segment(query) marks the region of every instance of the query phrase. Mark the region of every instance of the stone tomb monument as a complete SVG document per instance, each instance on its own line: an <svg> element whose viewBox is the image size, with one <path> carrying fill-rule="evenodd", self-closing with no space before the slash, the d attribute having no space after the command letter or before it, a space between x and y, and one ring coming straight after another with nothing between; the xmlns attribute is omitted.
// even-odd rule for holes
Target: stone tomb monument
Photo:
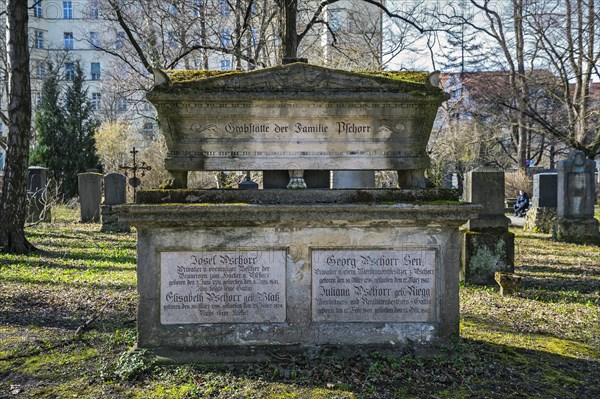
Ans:
<svg viewBox="0 0 600 399"><path fill-rule="evenodd" d="M540 173L533 176L533 195L530 208L527 213L525 220L524 229L528 231L535 231L545 233L550 233L556 218L558 173Z"/></svg>
<svg viewBox="0 0 600 399"><path fill-rule="evenodd" d="M98 222L100 221L100 206L102 198L102 186L103 174L92 172L78 173L78 188L80 204L81 222L85 223Z"/></svg>
<svg viewBox="0 0 600 399"><path fill-rule="evenodd" d="M567 159L558 163L557 217L552 230L554 240L577 243L600 244L600 233L598 220L594 218L594 206L596 197L595 190L595 162L586 158L582 151L574 150L569 155Z"/></svg>
<svg viewBox="0 0 600 399"><path fill-rule="evenodd" d="M47 176L48 172L48 168L37 166L29 166L28 171L27 200L27 223L47 222L51 222L51 208L49 202L47 187L48 180Z"/></svg>
<svg viewBox="0 0 600 399"><path fill-rule="evenodd" d="M104 176L104 199L101 208L101 220L102 224L101 231L106 232L130 232L130 226L126 223L120 222L113 206L126 203L126 189L127 179L125 175L117 173L110 173Z"/></svg>
<svg viewBox="0 0 600 399"><path fill-rule="evenodd" d="M430 163L425 150L436 109L448 96L421 75L418 82L328 69L305 64L291 64L273 68L213 76L205 72L185 71L171 74L156 73L156 85L147 96L157 109L170 151L164 163L172 176L171 189L140 191L136 204L117 206L121 219L135 226L138 233L138 346L150 350L165 361L239 362L265 360L273 354L301 352L330 344L342 349L362 348L394 349L408 342L426 343L441 342L459 332L458 283L460 239L459 226L476 215L478 206L458 203L456 191L440 189L346 189L184 190L189 170L289 170L290 188L302 187L304 171L398 169L404 186L423 186L423 169Z"/></svg>
<svg viewBox="0 0 600 399"><path fill-rule="evenodd" d="M512 273L514 269L514 234L508 231L509 220L504 214L504 171L489 167L479 167L467 173L464 188L466 201L483 205L477 218L470 219L462 228L463 238L461 256L461 270L460 275L461 281L478 284L493 284L496 272Z"/></svg>

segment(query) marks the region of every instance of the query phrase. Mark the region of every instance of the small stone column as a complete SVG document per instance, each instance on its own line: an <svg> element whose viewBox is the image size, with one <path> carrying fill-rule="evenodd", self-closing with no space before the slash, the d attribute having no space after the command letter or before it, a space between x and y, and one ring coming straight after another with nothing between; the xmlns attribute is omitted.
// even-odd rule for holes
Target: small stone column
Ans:
<svg viewBox="0 0 600 399"><path fill-rule="evenodd" d="M101 207L101 216L102 226L101 231L106 232L129 232L130 228L129 224L124 222L119 222L117 215L113 208L116 205L122 204L126 202L126 176L118 173L110 173L104 176L104 201Z"/></svg>
<svg viewBox="0 0 600 399"><path fill-rule="evenodd" d="M81 217L81 223L100 222L100 206L102 194L102 181L103 175L99 173L87 172L78 174L78 183Z"/></svg>
<svg viewBox="0 0 600 399"><path fill-rule="evenodd" d="M556 217L557 195L557 173L540 173L533 176L533 196L531 202L531 206L525 218L524 230L529 231L535 231L545 233L550 233Z"/></svg>
<svg viewBox="0 0 600 399"><path fill-rule="evenodd" d="M48 168L37 166L32 166L28 168L28 177L27 194L28 204L27 221L28 223L47 222L51 222L51 210L48 203L47 182L47 176Z"/></svg>
<svg viewBox="0 0 600 399"><path fill-rule="evenodd" d="M504 172L495 168L481 167L467 173L464 186L465 201L483 206L477 218L469 220L462 228L462 246L460 280L476 284L493 284L496 271L512 273L514 269L514 234L508 231L509 220L504 214Z"/></svg>
<svg viewBox="0 0 600 399"><path fill-rule="evenodd" d="M568 159L558 163L557 206L557 217L552 230L553 239L560 241L576 243L600 244L599 222L594 218L595 190L595 162L586 158L582 151L574 150L569 154Z"/></svg>

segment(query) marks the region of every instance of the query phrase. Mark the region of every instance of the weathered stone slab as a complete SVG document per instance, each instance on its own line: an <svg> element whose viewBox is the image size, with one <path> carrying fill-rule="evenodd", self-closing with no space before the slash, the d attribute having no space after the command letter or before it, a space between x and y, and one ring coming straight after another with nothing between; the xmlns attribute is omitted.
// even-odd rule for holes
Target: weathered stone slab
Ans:
<svg viewBox="0 0 600 399"><path fill-rule="evenodd" d="M121 204L126 202L126 186L127 180L125 175L117 173L110 173L104 176L104 199L103 203L106 205L116 205Z"/></svg>
<svg viewBox="0 0 600 399"><path fill-rule="evenodd" d="M78 187L80 203L81 221L82 223L96 222L100 222L100 207L102 196L102 183L103 175L98 173L88 172L78 174Z"/></svg>
<svg viewBox="0 0 600 399"><path fill-rule="evenodd" d="M510 232L491 231L483 232L465 231L463 234L463 245L461 253L461 261L460 280L475 284L493 284L496 272L514 273L514 234Z"/></svg>
<svg viewBox="0 0 600 399"><path fill-rule="evenodd" d="M533 176L533 191L532 206L550 208L556 208L557 204L557 191L558 177L557 173L541 173Z"/></svg>
<svg viewBox="0 0 600 399"><path fill-rule="evenodd" d="M160 252L161 272L161 324L222 323L280 323L285 321L286 315L285 277L286 271L286 251L258 250L241 251Z"/></svg>
<svg viewBox="0 0 600 399"><path fill-rule="evenodd" d="M435 303L436 261L435 250L316 250L312 249L312 300L313 322L430 322L435 320Z"/></svg>
<svg viewBox="0 0 600 399"><path fill-rule="evenodd" d="M479 213L477 218L468 220L467 229L475 231L480 231L488 229L494 229L507 230L509 223L509 219L504 215L505 209L504 200L505 196L504 189L504 171L489 167L481 167L468 172L465 178L464 191L464 197L465 201L473 203L481 204L483 207Z"/></svg>

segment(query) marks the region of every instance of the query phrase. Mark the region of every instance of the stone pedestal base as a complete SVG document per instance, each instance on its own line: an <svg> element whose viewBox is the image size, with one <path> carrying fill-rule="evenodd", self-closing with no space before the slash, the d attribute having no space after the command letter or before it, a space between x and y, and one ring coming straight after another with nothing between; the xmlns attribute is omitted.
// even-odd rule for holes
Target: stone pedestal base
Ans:
<svg viewBox="0 0 600 399"><path fill-rule="evenodd" d="M164 361L249 362L269 360L272 354L282 355L306 351L326 344L345 348L401 348L405 345L443 343L459 332L458 282L460 239L459 226L476 214L478 207L468 204L444 205L360 203L365 191L342 190L344 195L354 195L353 203L335 203L336 190L327 190L319 199L319 204L267 202L267 194L260 205L239 201L256 192L244 191L235 203L167 204L141 204L119 206L119 217L137 227L138 236L138 347L149 349ZM277 195L293 197L287 190Z"/></svg>
<svg viewBox="0 0 600 399"><path fill-rule="evenodd" d="M552 236L554 240L558 241L582 244L600 245L600 233L598 220L594 219L577 219L557 218L552 229Z"/></svg>
<svg viewBox="0 0 600 399"><path fill-rule="evenodd" d="M118 217L115 211L111 205L101 205L101 221L102 225L101 230L103 232L130 232L130 227L128 223L119 221Z"/></svg>
<svg viewBox="0 0 600 399"><path fill-rule="evenodd" d="M494 284L495 272L505 272L510 273L514 272L514 234L508 231L494 230L479 232L464 230L462 243L460 281L476 284Z"/></svg>
<svg viewBox="0 0 600 399"><path fill-rule="evenodd" d="M530 208L526 215L524 227L524 231L529 231L545 233L550 233L554 224L556 217L556 208L542 207L534 207L536 206Z"/></svg>

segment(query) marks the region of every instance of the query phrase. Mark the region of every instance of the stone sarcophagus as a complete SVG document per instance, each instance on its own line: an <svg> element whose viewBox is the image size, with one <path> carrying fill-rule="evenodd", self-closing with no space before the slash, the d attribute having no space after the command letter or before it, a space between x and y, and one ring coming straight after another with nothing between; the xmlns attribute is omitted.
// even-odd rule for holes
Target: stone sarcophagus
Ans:
<svg viewBox="0 0 600 399"><path fill-rule="evenodd" d="M156 85L146 96L156 107L169 151L164 164L173 177L172 188L185 188L188 171L213 170L286 170L293 171L314 170L397 170L402 187L423 187L423 171L430 163L426 148L438 107L448 96L437 87L437 74L413 73L401 75L390 73L360 73L329 69L303 63L296 63L257 71L220 73L200 71L173 71L169 74L155 70Z"/></svg>
<svg viewBox="0 0 600 399"><path fill-rule="evenodd" d="M138 347L150 350L163 361L246 362L268 360L277 354L301 354L328 344L350 354L359 349L394 351L402 345L446 342L459 331L459 226L477 215L478 206L459 203L456 190L425 188L424 170L429 164L426 146L437 109L447 95L436 87L436 75L417 73L402 81L394 73L387 76L333 70L306 64L292 64L251 72L191 71L156 72L156 85L147 97L156 106L169 151L164 164L173 177L171 188L139 192L136 204L120 206L120 219L136 227L138 238ZM290 188L301 188L311 175L340 171L398 170L400 187L416 189L320 189L204 190L184 189L189 170L263 170L263 178L276 171L287 184L286 170L290 172Z"/></svg>

